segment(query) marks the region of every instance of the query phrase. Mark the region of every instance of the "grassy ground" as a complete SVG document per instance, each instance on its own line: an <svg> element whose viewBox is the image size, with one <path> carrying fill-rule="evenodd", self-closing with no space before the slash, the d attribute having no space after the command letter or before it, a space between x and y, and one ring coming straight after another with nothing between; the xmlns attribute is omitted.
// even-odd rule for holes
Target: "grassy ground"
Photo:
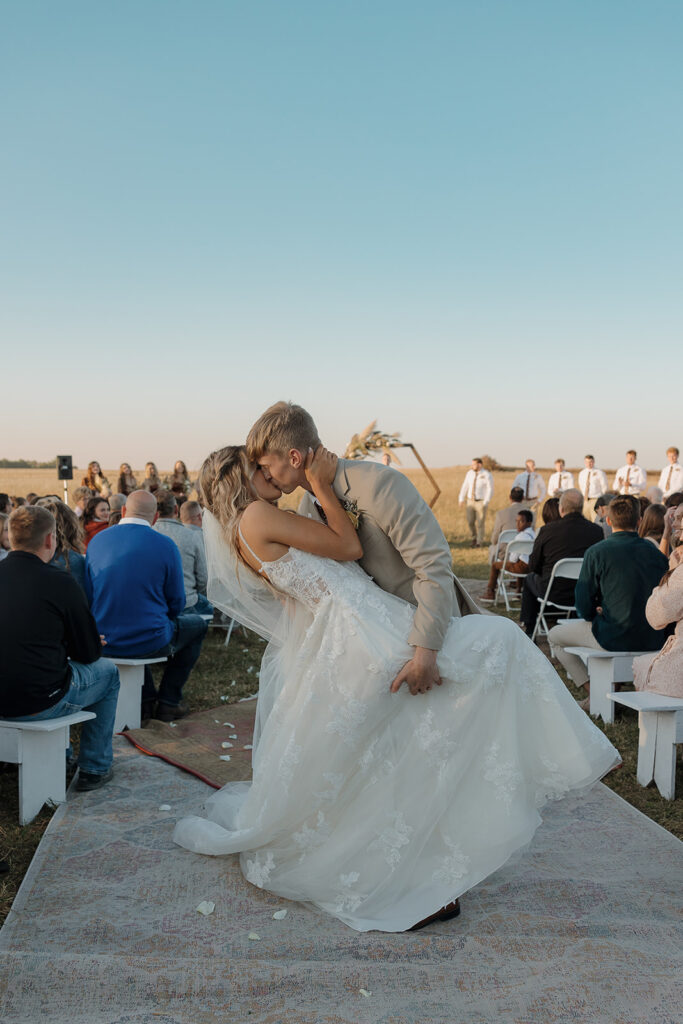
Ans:
<svg viewBox="0 0 683 1024"><path fill-rule="evenodd" d="M257 673L263 648L263 642L252 634L244 635L241 630L234 634L228 649L223 648L223 631L211 630L205 642L202 655L186 689L186 700L194 711L221 705L224 695L230 701L252 694L257 690ZM605 780L608 785L634 806L683 840L683 768L679 759L676 801L664 801L654 786L644 789L636 782L638 738L637 720L634 712L618 708L615 726L602 727L624 758L624 766ZM0 877L0 921L4 919L52 813L46 808L30 826L18 827L17 770L12 765L0 770L0 857L10 859L11 872ZM457 493L465 471L464 466L433 471L443 492L434 510L450 543L456 573L463 578L484 579L488 574L486 549L471 549L463 512L457 502ZM40 493L54 491L57 482L52 471L46 470L0 471L0 491L23 494L32 489ZM511 472L495 473L496 493L489 512L488 526L490 530L496 509L504 506L515 474ZM430 496L430 486L418 470L407 472L426 497ZM571 692L578 698L584 695L568 684ZM290 496L286 504L295 505L296 496ZM110 481L115 474L107 470Z"/></svg>

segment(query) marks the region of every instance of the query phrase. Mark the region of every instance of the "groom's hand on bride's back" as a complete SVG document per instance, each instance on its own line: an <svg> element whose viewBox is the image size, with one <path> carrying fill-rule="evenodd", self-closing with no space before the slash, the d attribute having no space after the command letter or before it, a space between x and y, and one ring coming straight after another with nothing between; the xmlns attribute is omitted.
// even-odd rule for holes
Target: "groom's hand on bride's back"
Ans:
<svg viewBox="0 0 683 1024"><path fill-rule="evenodd" d="M426 648L416 647L414 657L404 665L391 684L390 692L396 693L405 682L411 694L415 695L426 692L436 685L441 685L442 681L436 663L438 652Z"/></svg>

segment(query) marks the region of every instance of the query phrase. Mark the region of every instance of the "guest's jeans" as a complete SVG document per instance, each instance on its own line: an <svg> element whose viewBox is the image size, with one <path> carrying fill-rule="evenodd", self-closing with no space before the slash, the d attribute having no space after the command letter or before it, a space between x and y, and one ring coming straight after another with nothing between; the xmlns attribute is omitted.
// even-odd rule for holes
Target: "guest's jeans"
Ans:
<svg viewBox="0 0 683 1024"><path fill-rule="evenodd" d="M168 657L160 684L158 694L155 688L150 667L146 665L142 695L142 702L158 701L175 708L180 704L183 688L201 652L202 643L208 628L207 622L194 612L182 612L174 622L174 630L170 642L159 650L136 655L138 657Z"/></svg>
<svg viewBox="0 0 683 1024"><path fill-rule="evenodd" d="M190 607L185 609L183 614L213 615L214 611L214 607L208 600L206 596L202 594L198 594L196 603Z"/></svg>
<svg viewBox="0 0 683 1024"><path fill-rule="evenodd" d="M81 734L78 762L79 769L85 772L103 775L110 769L113 760L112 737L120 682L118 670L111 661L104 658L90 664L70 662L72 677L69 689L57 704L36 714L16 717L13 721L27 721L48 720L72 714L82 710L93 711L97 717L83 723Z"/></svg>

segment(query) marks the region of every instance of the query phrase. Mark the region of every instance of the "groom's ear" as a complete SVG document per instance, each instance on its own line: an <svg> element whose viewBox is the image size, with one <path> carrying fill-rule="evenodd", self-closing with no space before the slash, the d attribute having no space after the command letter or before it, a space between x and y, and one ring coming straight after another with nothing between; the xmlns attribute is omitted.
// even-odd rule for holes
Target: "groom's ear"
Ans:
<svg viewBox="0 0 683 1024"><path fill-rule="evenodd" d="M288 454L291 466L295 469L299 469L304 466L305 460L303 453L296 449L291 449Z"/></svg>

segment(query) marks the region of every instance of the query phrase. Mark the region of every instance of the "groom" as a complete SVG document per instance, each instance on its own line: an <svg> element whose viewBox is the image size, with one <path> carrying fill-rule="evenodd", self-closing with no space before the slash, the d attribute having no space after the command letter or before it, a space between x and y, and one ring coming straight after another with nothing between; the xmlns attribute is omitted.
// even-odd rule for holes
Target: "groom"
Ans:
<svg viewBox="0 0 683 1024"><path fill-rule="evenodd" d="M412 483L402 474L377 463L339 459L333 489L348 511L359 514L359 536L363 549L360 566L385 590L417 606L408 642L414 649L414 656L403 667L392 683L391 690L395 693L405 681L412 694L423 693L441 682L436 662L451 617L480 611L452 572L450 549L437 520ZM290 493L299 486L307 490L298 511L313 518L321 518L304 471L306 454L321 443L312 417L302 407L286 402L280 402L266 410L249 432L246 444L249 461L259 465L265 476L285 493Z"/></svg>

